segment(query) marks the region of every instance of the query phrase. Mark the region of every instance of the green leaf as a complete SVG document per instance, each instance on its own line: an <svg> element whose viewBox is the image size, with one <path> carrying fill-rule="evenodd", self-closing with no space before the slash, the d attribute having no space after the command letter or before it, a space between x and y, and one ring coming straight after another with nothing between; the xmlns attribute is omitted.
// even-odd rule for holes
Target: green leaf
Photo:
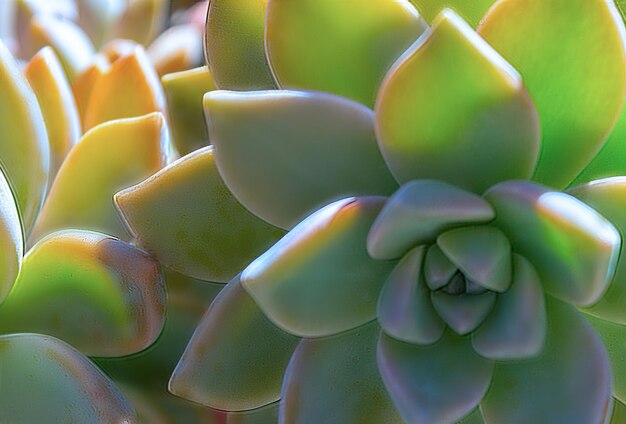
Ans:
<svg viewBox="0 0 626 424"><path fill-rule="evenodd" d="M436 342L443 334L445 325L433 307L430 298L430 292L424 281L422 274L423 265L426 248L422 246L414 249L405 255L394 269L383 287L378 301L377 314L379 323L386 333L399 340L419 344L430 344Z"/></svg>
<svg viewBox="0 0 626 424"><path fill-rule="evenodd" d="M458 271L458 268L447 258L436 244L433 244L428 250L424 266L424 275L425 281L429 288L434 291L446 286Z"/></svg>
<svg viewBox="0 0 626 424"><path fill-rule="evenodd" d="M288 230L309 214L333 201L351 196L389 194L397 188L397 184L389 172L376 145L373 111L347 99L325 93L280 91L244 93L219 91L207 94L204 99L210 138L215 147L216 162L224 181L233 193L249 210L268 222Z"/></svg>
<svg viewBox="0 0 626 424"><path fill-rule="evenodd" d="M211 75L206 66L185 71L168 74L161 78L167 101L168 113L171 124L172 142L180 154L185 155L210 144L206 126L202 99L205 93L214 90L215 86Z"/></svg>
<svg viewBox="0 0 626 424"><path fill-rule="evenodd" d="M508 291L499 295L492 313L487 317L483 323L472 335L472 345L477 352L486 357L495 360L523 359L538 354L544 346L547 325L545 303L543 291L539 277L530 263L521 256L514 254L513 259L513 280Z"/></svg>
<svg viewBox="0 0 626 424"><path fill-rule="evenodd" d="M477 226L450 230L439 235L437 243L442 252L457 266L467 279L488 289L498 292L503 292L507 290L511 282L512 274L511 247L510 243L504 234L496 228L488 226Z"/></svg>
<svg viewBox="0 0 626 424"><path fill-rule="evenodd" d="M55 233L36 244L25 256L15 285L0 307L0 333L26 332L47 334L63 339L90 356L123 356L143 350L156 340L162 329L164 317L166 295L159 264L144 252L124 242L103 234L76 230Z"/></svg>
<svg viewBox="0 0 626 424"><path fill-rule="evenodd" d="M241 279L244 286L269 318L280 327L293 334L305 337L318 337L330 335L354 328L374 319L379 292L395 263L391 261L379 261L369 257L365 245L367 233L384 202L382 197L357 197L338 201L316 212L297 226L275 245L243 271Z"/></svg>
<svg viewBox="0 0 626 424"><path fill-rule="evenodd" d="M508 237L515 251L528 259L538 272L542 285L547 292L565 301L584 306L596 303L604 293L612 280L618 257L621 243L619 233L608 221L587 205L572 196L529 182L513 181L499 184L488 191L484 196L496 210L496 219L493 224L501 229Z"/></svg>
<svg viewBox="0 0 626 424"><path fill-rule="evenodd" d="M568 192L595 209L613 224L619 231L622 238L626 232L626 177L615 177L595 181L569 189ZM606 292L599 302L586 309L585 312L606 320L626 325L626 310L624 306L626 299L626 259L621 252L613 279Z"/></svg>
<svg viewBox="0 0 626 424"><path fill-rule="evenodd" d="M173 374L169 384L170 391L176 395L210 407L231 411L253 409L279 400L283 375L293 351L298 343L298 339L282 331L270 322L242 286L237 276L217 297L200 323Z"/></svg>
<svg viewBox="0 0 626 424"><path fill-rule="evenodd" d="M3 301L13 286L21 266L24 250L23 243L23 236L19 218L18 210L9 185L1 169L0 172L0 251L2 254L0 257L0 302Z"/></svg>
<svg viewBox="0 0 626 424"><path fill-rule="evenodd" d="M367 242L368 250L371 256L380 259L392 259L401 257L410 249L417 246L434 242L439 234L443 231L464 225L488 222L492 220L495 216L493 209L484 199L477 195L466 192L456 187L441 181L431 180L420 180L407 183L395 192L385 205L370 231Z"/></svg>
<svg viewBox="0 0 626 424"><path fill-rule="evenodd" d="M477 26L479 22L496 0L410 0L417 8L422 16L429 22L433 20L442 9L446 8L451 8L473 27Z"/></svg>
<svg viewBox="0 0 626 424"><path fill-rule="evenodd" d="M137 419L134 409L116 386L92 363L78 351L61 341L49 336L30 334L0 336L0 362L2 366L2 385L0 385L0 398L2 402L0 413L0 421L8 423L88 423L92 424L135 423Z"/></svg>
<svg viewBox="0 0 626 424"><path fill-rule="evenodd" d="M458 16L449 9L440 14L425 37L399 59L385 79L380 91L376 106L377 132L380 148L394 176L402 183L415 179L433 178L443 180L464 189L480 194L495 183L511 179L527 179L531 177L536 163L540 143L539 124L533 102L523 86L521 76Z"/></svg>
<svg viewBox="0 0 626 424"><path fill-rule="evenodd" d="M534 180L558 188L566 186L593 158L607 139L622 109L626 91L626 64L624 26L613 1L565 0L501 0L489 11L479 28L479 33L519 71L536 105L541 125L542 139L540 157Z"/></svg>
<svg viewBox="0 0 626 424"><path fill-rule="evenodd" d="M320 423L329 424L357 423L362 424L401 424L402 422L388 394L378 371L375 346L380 331L375 322L335 336L321 339L305 339L300 343L291 360L285 376L282 393L280 422L286 424Z"/></svg>
<svg viewBox="0 0 626 424"><path fill-rule="evenodd" d="M423 33L427 26L407 0L369 0L355 5L352 1L322 0L269 0L267 8L265 40L268 60L276 80L281 88L304 89L328 92L350 98L370 107L374 105L378 89L386 73L396 59Z"/></svg>
<svg viewBox="0 0 626 424"><path fill-rule="evenodd" d="M268 0L210 0L209 5L205 35L205 50L208 64L218 88L247 91L252 90L271 89L276 87L265 54L264 39L265 17Z"/></svg>
<svg viewBox="0 0 626 424"><path fill-rule="evenodd" d="M30 231L43 201L48 181L50 153L44 120L36 98L26 79L22 74L16 62L2 42L0 41L0 106L0 164L14 193L20 214L21 224L26 234Z"/></svg>
<svg viewBox="0 0 626 424"><path fill-rule="evenodd" d="M491 386L481 405L481 411L486 423L529 424L545 424L562 423L575 424L604 423L611 408L612 392L611 369L606 351L599 337L578 311L574 307L547 296L548 328L545 347L540 355L531 359L497 364Z"/></svg>
<svg viewBox="0 0 626 424"><path fill-rule="evenodd" d="M426 424L455 422L471 412L478 404L489 387L491 380L494 366L492 362L475 353L468 339L460 337L448 331L440 341L430 346L421 346L403 343L381 333L378 345L378 367L387 388L405 422L415 424Z"/></svg>
<svg viewBox="0 0 626 424"><path fill-rule="evenodd" d="M212 147L205 147L180 159L166 167L143 182L115 194L115 202L131 232L141 246L153 255L163 264L183 274L206 281L227 282L279 239L284 232L258 219L244 208L227 189L216 169Z"/></svg>
<svg viewBox="0 0 626 424"><path fill-rule="evenodd" d="M112 121L100 125L87 132L80 141L69 153L62 165L52 185L45 203L32 231L30 239L31 245L47 234L64 228L84 229L102 232L126 240L131 238L129 232L124 226L114 206L113 196L116 192L129 186L140 182L165 166L168 157L169 143L167 124L164 117L158 112L136 118L131 118Z"/></svg>
<svg viewBox="0 0 626 424"><path fill-rule="evenodd" d="M492 310L496 302L496 294L493 292L486 292L479 294L449 294L443 291L431 292L431 298L433 306L440 316L454 331L460 335L465 335L471 332L478 327Z"/></svg>
<svg viewBox="0 0 626 424"><path fill-rule="evenodd" d="M626 422L626 407L623 403L616 399L613 399L613 410L611 418L610 424L620 424Z"/></svg>

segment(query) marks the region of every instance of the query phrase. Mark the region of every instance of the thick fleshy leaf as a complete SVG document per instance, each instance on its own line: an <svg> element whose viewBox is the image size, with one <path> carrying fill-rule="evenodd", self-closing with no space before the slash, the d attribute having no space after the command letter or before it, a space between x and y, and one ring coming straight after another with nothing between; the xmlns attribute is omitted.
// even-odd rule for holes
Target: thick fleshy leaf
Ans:
<svg viewBox="0 0 626 424"><path fill-rule="evenodd" d="M16 198L23 228L27 234L34 222L43 201L48 181L50 151L43 117L36 98L26 79L22 74L17 64L1 40L0 42L0 101L0 163Z"/></svg>
<svg viewBox="0 0 626 424"><path fill-rule="evenodd" d="M170 390L174 394L211 407L230 411L253 409L279 400L282 379L289 360L299 340L282 331L269 321L240 283L238 276L218 295L199 325L174 372L169 384Z"/></svg>
<svg viewBox="0 0 626 424"><path fill-rule="evenodd" d="M358 197L337 201L316 212L293 229L281 240L243 271L242 283L270 319L280 327L293 334L308 337L326 336L357 327L375 318L377 302L380 290L396 263L389 261L380 261L370 258L364 246L368 230L384 203L384 197Z"/></svg>
<svg viewBox="0 0 626 424"><path fill-rule="evenodd" d="M518 73L456 14L446 9L435 21L427 36L399 60L387 76L380 91L376 107L377 131L380 148L392 172L401 183L415 179L432 178L444 180L457 186L480 194L495 183L511 179L529 179L532 175L539 151L540 135L536 111Z"/></svg>
<svg viewBox="0 0 626 424"><path fill-rule="evenodd" d="M131 404L105 374L78 351L65 343L50 336L30 334L0 336L0 362L2 366L2 385L0 385L0 421L8 423L80 423L101 424L122 423L137 424L137 417Z"/></svg>
<svg viewBox="0 0 626 424"><path fill-rule="evenodd" d="M284 232L258 219L244 208L230 193L221 179L215 165L212 147L206 147L176 161L143 182L120 192L115 197L115 201L127 225L142 247L152 254L163 264L186 275L209 281L227 282L281 237Z"/></svg>
<svg viewBox="0 0 626 424"><path fill-rule="evenodd" d="M108 42L101 48L100 53L102 55L109 61L107 62L113 63L119 59L126 56L133 54L138 47L143 48L136 42L131 40L125 39L113 39Z"/></svg>
<svg viewBox="0 0 626 424"><path fill-rule="evenodd" d="M179 153L185 155L210 144L204 115L203 102L203 94L216 89L211 75L206 66L181 72L174 73L163 76L161 80L163 85L167 101L173 143Z"/></svg>
<svg viewBox="0 0 626 424"><path fill-rule="evenodd" d="M597 318L590 315L584 314L587 320L593 327L600 336L608 353L611 363L613 382L613 395L622 402L626 402L626 365L625 361L626 343L626 328L623 324L614 323Z"/></svg>
<svg viewBox="0 0 626 424"><path fill-rule="evenodd" d="M52 16L44 15L37 15L30 21L29 30L33 43L32 48L37 50L46 46L51 46L59 58L66 74L71 83L79 73L89 66L93 58L94 53L94 49L87 35L77 25L70 21Z"/></svg>
<svg viewBox="0 0 626 424"><path fill-rule="evenodd" d="M89 356L122 356L140 351L154 342L161 332L164 318L166 293L159 265L156 261L142 251L126 243L103 234L81 231L66 231L53 234L35 245L25 257L15 285L0 307L0 333L27 332L48 334L61 338Z"/></svg>
<svg viewBox="0 0 626 424"><path fill-rule="evenodd" d="M539 353L544 345L547 325L545 303L543 291L539 277L530 263L520 255L513 255L513 280L508 291L499 295L492 313L486 318L484 322L472 335L472 344L477 352L486 357L497 360L521 359L533 356Z"/></svg>
<svg viewBox="0 0 626 424"><path fill-rule="evenodd" d="M22 262L23 250L23 236L19 218L18 210L9 185L1 169L0 172L0 250L2 254L0 257L0 302L2 302L12 287L17 276Z"/></svg>
<svg viewBox="0 0 626 424"><path fill-rule="evenodd" d="M109 34L108 33L114 22L116 22L124 11L129 0L109 0L105 1L97 0L80 0L75 2L78 12L78 24L88 35L96 48L100 48Z"/></svg>
<svg viewBox="0 0 626 424"><path fill-rule="evenodd" d="M533 265L537 271L544 289L549 293L568 302L584 306L594 304L604 294L613 277L620 250L620 235L611 223L591 208L572 196L529 182L513 181L499 184L488 191L485 196L496 211L496 219L493 224L498 227L508 236L515 251L526 257Z"/></svg>
<svg viewBox="0 0 626 424"><path fill-rule="evenodd" d="M89 129L101 123L117 119L140 116L153 112L165 111L165 98L158 77L145 52L141 47L137 46L133 53L116 60L106 72L96 80L92 89L84 120L84 128Z"/></svg>
<svg viewBox="0 0 626 424"><path fill-rule="evenodd" d="M265 17L268 0L210 0L209 5L205 35L205 51L208 64L216 84L220 89L243 90L252 90L271 89L276 87L265 54L264 39Z"/></svg>
<svg viewBox="0 0 626 424"><path fill-rule="evenodd" d="M80 119L70 86L59 61L51 47L46 47L33 57L24 69L24 73L37 98L43 115L47 130L50 149L50 168L49 185L51 182L67 153L78 140L81 134L81 128Z"/></svg>
<svg viewBox="0 0 626 424"><path fill-rule="evenodd" d="M494 367L492 362L475 353L468 339L460 337L448 331L440 341L431 346L421 346L400 342L382 333L378 345L378 366L387 389L399 410L404 422L416 424L450 423L460 419L471 412L479 403L488 389L492 376Z"/></svg>
<svg viewBox="0 0 626 424"><path fill-rule="evenodd" d="M443 334L445 326L434 309L430 299L430 292L423 279L422 272L426 248L422 246L411 251L401 260L387 280L381 292L378 302L377 315L379 323L386 333L399 340L419 344L431 344L438 340Z"/></svg>
<svg viewBox="0 0 626 424"><path fill-rule="evenodd" d="M623 403L616 399L613 399L613 410L611 418L610 424L621 424L626 422L626 407Z"/></svg>
<svg viewBox="0 0 626 424"><path fill-rule="evenodd" d="M132 40L147 47L162 29L165 23L171 0L127 0L126 8L113 29L110 38L127 39Z"/></svg>
<svg viewBox="0 0 626 424"><path fill-rule="evenodd" d="M81 123L84 123L86 113L93 88L97 80L106 73L110 66L108 61L103 55L99 54L94 56L93 62L79 74L77 75L72 84L72 90L77 108L81 119Z"/></svg>
<svg viewBox="0 0 626 424"><path fill-rule="evenodd" d="M479 33L519 71L536 105L540 120L542 136L541 153L534 180L561 189L577 175L596 154L610 133L622 109L626 90L626 62L624 25L612 1L566 0L501 0L491 9L479 26Z"/></svg>
<svg viewBox="0 0 626 424"><path fill-rule="evenodd" d="M568 193L579 199L595 209L613 224L619 231L623 238L626 233L626 177L614 177L596 181L569 189ZM626 324L626 286L626 259L622 251L618 262L614 277L607 291L599 302L584 311L596 316L617 323Z"/></svg>
<svg viewBox="0 0 626 424"><path fill-rule="evenodd" d="M367 242L368 252L374 257L380 259L391 259L400 257L413 247L434 242L439 234L443 231L464 225L482 223L490 221L495 217L493 209L485 200L478 196L441 181L431 180L418 180L403 185L389 200L372 227Z"/></svg>
<svg viewBox="0 0 626 424"><path fill-rule="evenodd" d="M342 334L322 339L304 339L298 346L289 364L283 384L280 417L280 424L294 424L313 423L336 424L352 423L367 424L401 424L402 422L386 390L378 370L375 346L380 332L377 323L371 323Z"/></svg>
<svg viewBox="0 0 626 424"><path fill-rule="evenodd" d="M288 230L309 214L333 201L351 196L389 194L398 187L387 168L377 147L374 131L374 115L370 109L347 99L324 93L284 91L275 91L244 93L217 91L205 95L204 102L211 142L215 145L217 166L227 185L244 206L263 219Z"/></svg>
<svg viewBox="0 0 626 424"><path fill-rule="evenodd" d="M451 294L441 291L431 292L432 305L439 315L454 331L460 335L468 334L480 325L493 309L496 302L496 294L493 292L487 292L480 294Z"/></svg>
<svg viewBox="0 0 626 424"><path fill-rule="evenodd" d="M448 284L454 275L458 272L458 268L446 257L438 246L435 244L428 249L424 265L424 276L427 286L432 290L437 290Z"/></svg>
<svg viewBox="0 0 626 424"><path fill-rule="evenodd" d="M160 113L153 113L142 117L117 120L100 125L87 132L81 140L70 152L61 167L31 234L30 240L34 242L49 233L63 228L85 229L103 232L129 241L130 236L115 208L113 196L120 190L143 181L166 165L169 143L166 121Z"/></svg>
<svg viewBox="0 0 626 424"><path fill-rule="evenodd" d="M489 9L497 0L409 0L414 4L425 19L429 22L433 20L439 12L448 7L454 10L466 21L475 28Z"/></svg>
<svg viewBox="0 0 626 424"><path fill-rule="evenodd" d="M279 85L284 88L314 90L333 93L350 98L370 107L374 105L378 89L386 73L393 63L426 29L427 25L407 0L370 0L360 3L357 8L351 1L323 0L269 0L267 8L265 39L268 60L274 76Z"/></svg>
<svg viewBox="0 0 626 424"><path fill-rule="evenodd" d="M202 31L193 25L178 25L170 28L164 32L151 44L147 50L148 55L152 62L158 74L162 76L169 73L183 71L200 65L203 53L202 35Z"/></svg>
<svg viewBox="0 0 626 424"><path fill-rule="evenodd" d="M529 424L545 424L562 423L575 424L604 423L610 410L612 396L611 369L606 351L599 337L576 309L549 296L547 297L548 327L545 347L540 355L531 359L498 364L496 368L491 386L481 404L481 411L486 423Z"/></svg>
<svg viewBox="0 0 626 424"><path fill-rule="evenodd" d="M480 412L479 408L476 408L475 410L464 418L457 422L457 424L485 424L485 423Z"/></svg>
<svg viewBox="0 0 626 424"><path fill-rule="evenodd" d="M467 279L488 289L498 292L503 292L507 290L511 282L512 275L511 244L505 235L495 227L485 226L467 227L448 231L440 235L437 239L438 246L449 259L457 266Z"/></svg>

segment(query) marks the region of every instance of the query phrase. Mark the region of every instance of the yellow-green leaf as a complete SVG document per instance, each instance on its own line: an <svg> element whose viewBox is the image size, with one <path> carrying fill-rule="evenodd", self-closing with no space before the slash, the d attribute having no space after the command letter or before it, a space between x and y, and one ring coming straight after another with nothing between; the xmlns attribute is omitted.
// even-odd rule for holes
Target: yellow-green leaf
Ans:
<svg viewBox="0 0 626 424"><path fill-rule="evenodd" d="M17 276L22 262L23 250L23 236L20 224L18 212L10 187L2 171L0 169L0 251L3 253L0 256L0 302L4 299L12 287Z"/></svg>
<svg viewBox="0 0 626 424"><path fill-rule="evenodd" d="M183 71L200 65L203 57L202 31L195 26L191 25L178 25L170 28L164 32L148 47L147 52L158 74L162 76L169 73Z"/></svg>
<svg viewBox="0 0 626 424"><path fill-rule="evenodd" d="M433 20L439 12L446 8L451 8L473 27L477 26L479 22L487 12L492 5L497 1L495 0L410 0L417 8L422 16L429 22Z"/></svg>

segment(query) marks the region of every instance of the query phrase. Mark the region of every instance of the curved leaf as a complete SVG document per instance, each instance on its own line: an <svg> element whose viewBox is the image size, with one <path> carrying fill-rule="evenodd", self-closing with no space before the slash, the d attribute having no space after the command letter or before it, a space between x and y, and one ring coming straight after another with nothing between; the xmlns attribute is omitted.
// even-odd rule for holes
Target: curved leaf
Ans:
<svg viewBox="0 0 626 424"><path fill-rule="evenodd" d="M540 142L539 125L533 102L523 86L521 76L458 16L450 10L446 10L436 19L427 35L400 59L388 74L381 88L376 107L377 131L379 144L384 157L392 172L401 183L416 179L430 178L440 179L479 194L495 183L511 179L527 179L531 177L536 163Z"/></svg>
<svg viewBox="0 0 626 424"><path fill-rule="evenodd" d="M134 409L116 386L98 368L79 352L61 341L49 336L30 334L0 336L0 363L2 363L2 385L0 385L0 397L2 401L0 412L0 421L9 423L67 423L71 422L100 424L121 423L137 423L137 418Z"/></svg>
<svg viewBox="0 0 626 424"><path fill-rule="evenodd" d="M391 196L373 225L368 236L367 245L370 256L380 259L391 259L400 257L413 247L434 242L439 234L446 230L465 225L482 223L491 221L495 216L493 209L484 199L477 195L466 192L456 187L441 181L431 180L417 180L405 184Z"/></svg>
<svg viewBox="0 0 626 424"><path fill-rule="evenodd" d="M301 223L243 271L241 278L242 283L268 317L278 326L295 335L306 337L318 337L330 335L354 328L374 319L379 292L395 263L391 261L380 261L370 258L365 247L367 232L383 204L385 199L377 197L358 197L337 201L316 212Z"/></svg>
<svg viewBox="0 0 626 424"><path fill-rule="evenodd" d="M213 79L207 67L202 67L181 72L173 73L163 76L161 80L166 96L173 143L179 153L185 155L210 144L205 119L203 105L203 97L205 93L215 90Z"/></svg>
<svg viewBox="0 0 626 424"><path fill-rule="evenodd" d="M140 351L154 342L161 332L165 310L165 290L159 264L145 253L121 241L102 234L83 231L66 231L53 234L36 244L25 257L15 285L0 307L0 333L27 332L48 334L61 338L90 356L122 356Z"/></svg>
<svg viewBox="0 0 626 424"><path fill-rule="evenodd" d="M467 338L462 338L448 331L440 341L430 346L421 346L403 343L381 333L378 345L378 366L384 382L401 415L405 422L415 424L426 424L455 422L471 412L478 404L489 387L491 380L494 366L492 362L475 353Z"/></svg>
<svg viewBox="0 0 626 424"><path fill-rule="evenodd" d="M333 201L351 196L389 194L397 187L382 158L376 144L374 132L374 117L372 111L355 102L331 94L309 92L275 91L244 93L216 91L205 95L204 100L210 139L215 146L216 162L226 184L243 205L262 219L285 229L291 228L309 214Z"/></svg>
<svg viewBox="0 0 626 424"><path fill-rule="evenodd" d="M85 123L85 116L93 88L97 80L106 73L110 66L108 61L103 55L99 54L94 56L93 62L79 74L76 77L72 83L72 93L73 91L75 101L82 123Z"/></svg>
<svg viewBox="0 0 626 424"><path fill-rule="evenodd" d="M265 54L264 39L265 17L268 0L210 0L209 5L205 33L205 51L209 68L214 78L217 87L221 89L242 90L252 90L271 89L276 87Z"/></svg>
<svg viewBox="0 0 626 424"><path fill-rule="evenodd" d="M202 60L202 31L192 25L178 25L170 27L152 42L146 51L153 64L157 73L162 76L169 73L183 71L199 65Z"/></svg>
<svg viewBox="0 0 626 424"><path fill-rule="evenodd" d="M409 0L414 4L425 19L430 22L436 17L439 12L445 8L451 8L473 27L477 26L479 22L496 0Z"/></svg>
<svg viewBox="0 0 626 424"><path fill-rule="evenodd" d="M0 303L4 300L12 287L15 281L22 263L22 258L24 251L23 244L23 236L19 218L18 210L9 185L1 169L0 172L0 251L2 254L0 257Z"/></svg>
<svg viewBox="0 0 626 424"><path fill-rule="evenodd" d="M424 265L424 275L425 281L429 288L434 291L444 287L448 284L458 271L458 268L447 258L436 244L433 244L428 250Z"/></svg>
<svg viewBox="0 0 626 424"><path fill-rule="evenodd" d="M34 242L49 233L63 228L85 229L99 231L127 240L131 237L114 207L113 196L119 190L140 182L162 168L166 164L169 145L166 121L160 113L154 113L142 117L117 120L100 125L87 132L81 140L70 152L61 167L31 234L30 240Z"/></svg>
<svg viewBox="0 0 626 424"><path fill-rule="evenodd" d="M48 181L50 151L43 117L36 98L26 79L20 71L17 64L2 42L0 41L0 97L0 127L3 131L0 135L0 164L14 193L20 214L22 226L26 234L29 232L41 207L44 197Z"/></svg>
<svg viewBox="0 0 626 424"><path fill-rule="evenodd" d="M478 294L449 294L443 291L431 292L431 298L434 309L438 312L439 316L459 335L465 335L471 332L480 325L493 309L496 302L496 294L493 292L486 292Z"/></svg>
<svg viewBox="0 0 626 424"><path fill-rule="evenodd" d="M371 0L359 3L357 8L351 1L323 0L269 0L266 17L265 45L270 66L277 82L282 88L316 90L335 94L350 98L370 107L374 105L378 89L387 71L398 57L423 33L427 26L407 0Z"/></svg>
<svg viewBox="0 0 626 424"><path fill-rule="evenodd" d="M534 266L546 291L563 300L580 305L587 306L597 302L607 289L613 277L620 249L621 240L618 232L613 225L594 210L572 196L529 182L513 181L499 184L490 189L484 196L496 210L496 219L492 224L501 229L509 238L514 250L528 259Z"/></svg>
<svg viewBox="0 0 626 424"><path fill-rule="evenodd" d="M141 246L156 257L163 264L186 275L208 281L226 282L238 273L282 236L284 232L258 219L244 208L227 189L216 169L212 147L206 147L188 155L171 164L141 183L120 192L115 197L115 202L131 232Z"/></svg>
<svg viewBox="0 0 626 424"><path fill-rule="evenodd" d="M112 30L110 38L127 39L132 40L147 47L153 39L158 35L163 28L168 17L168 12L171 0L128 0L123 13Z"/></svg>
<svg viewBox="0 0 626 424"><path fill-rule="evenodd" d="M46 126L50 148L50 165L49 184L51 183L67 153L78 140L81 134L81 128L80 119L71 89L58 59L51 47L45 47L31 59L24 69L24 73L38 100Z"/></svg>
<svg viewBox="0 0 626 424"><path fill-rule="evenodd" d="M252 409L278 401L282 379L290 357L298 342L298 339L280 330L270 322L241 285L237 276L218 296L210 307L194 334L173 374L169 384L170 391L174 394L211 407L231 411Z"/></svg>
<svg viewBox="0 0 626 424"><path fill-rule="evenodd" d="M78 12L78 24L89 36L95 47L99 49L104 43L111 27L119 18L126 8L128 0L109 0L105 1L97 0L80 0L75 2Z"/></svg>
<svg viewBox="0 0 626 424"><path fill-rule="evenodd" d="M626 53L624 25L612 1L564 0L501 0L492 8L481 23L479 33L519 71L537 107L542 131L541 153L534 180L558 188L566 186L594 157L609 135L622 109L626 91Z"/></svg>
<svg viewBox="0 0 626 424"><path fill-rule="evenodd" d="M136 46L132 54L121 57L113 63L109 69L95 81L85 114L84 123L85 131L99 124L112 120L139 116L158 111L165 111L165 98L158 77L144 51L141 47Z"/></svg>
<svg viewBox="0 0 626 424"><path fill-rule="evenodd" d="M579 424L604 423L611 408L612 394L611 369L606 351L600 339L593 329L573 307L547 296L548 329L545 348L539 356L522 361L498 364L494 376L490 389L481 404L481 411L487 423L527 424L532 423L541 424L564 423Z"/></svg>

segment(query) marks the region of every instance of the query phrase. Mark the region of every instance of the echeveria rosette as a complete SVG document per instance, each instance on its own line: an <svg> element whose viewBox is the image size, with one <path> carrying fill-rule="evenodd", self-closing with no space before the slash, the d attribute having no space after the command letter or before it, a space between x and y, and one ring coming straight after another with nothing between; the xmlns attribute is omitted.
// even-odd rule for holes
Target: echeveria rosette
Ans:
<svg viewBox="0 0 626 424"><path fill-rule="evenodd" d="M218 89L282 89L249 93L217 91L204 96L211 147L181 159L178 169L205 154L237 201L259 218L290 231L268 251L235 277L215 300L198 327L170 382L170 391L199 403L226 410L248 410L281 401L280 423L321 422L453 422L463 417L478 422L601 422L608 418L613 395L620 399L618 378L613 392L606 348L584 318L604 309L621 285L618 259L620 221L607 215L612 223L571 195L527 181L533 179L561 189L574 179L582 184L590 180L589 162L596 171L620 173L624 170L597 154L613 128L623 102L626 79L623 27L612 2L578 2L565 6L559 1L499 1L483 19L479 31L489 44L451 11L443 12L410 48L406 40L424 30L424 23L406 2L371 1L349 19L364 20L348 37L337 15L344 9L331 2L250 1L216 0L209 5L208 62ZM402 229L385 240L402 239L406 245L383 260L369 256L367 238L376 219L401 194L424 183L434 186L429 195L442 195L450 227L440 223L423 243ZM149 211L163 200L155 184L146 184L118 195L118 205L140 236L167 262L184 251L184 244L165 245L159 235L182 225L170 218L161 220ZM358 48L344 57L341 43L369 43L380 36L389 51L405 52L394 65L384 59L368 65ZM317 77L344 66L344 60L368 67L367 80L337 72L330 79ZM532 53L548 56L555 45L566 53L558 63L532 60ZM253 29L228 36L228 19L238 19ZM438 264L452 274L438 287L431 271ZM416 396L425 381L437 388L438 397ZM529 319L512 319L530 305L538 312ZM525 335L512 341L501 335L508 327ZM508 279L486 278L476 260L496 276L509 274ZM599 106L580 118L580 102ZM404 37L383 37L393 31L396 18ZM310 31L326 28L318 45ZM572 36L572 24L590 37ZM524 32L509 22L523 17ZM140 229L141 217L150 217L151 225ZM528 32L540 40L525 44ZM542 385L550 388L550 397L536 388ZM575 140L575 152L562 142ZM390 20L372 18L372 10ZM424 219L406 219L420 227ZM469 198L477 210L465 209ZM196 215L192 203L184 209Z"/></svg>

